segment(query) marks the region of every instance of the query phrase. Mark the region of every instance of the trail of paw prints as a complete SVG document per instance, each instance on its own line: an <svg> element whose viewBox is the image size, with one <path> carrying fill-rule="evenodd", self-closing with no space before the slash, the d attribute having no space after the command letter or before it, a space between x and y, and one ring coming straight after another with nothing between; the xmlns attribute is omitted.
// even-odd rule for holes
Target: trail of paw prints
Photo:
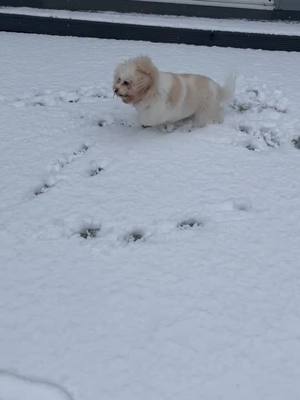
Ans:
<svg viewBox="0 0 300 400"><path fill-rule="evenodd" d="M100 128L110 126L114 126L128 128L140 128L140 126L139 124L132 121L115 118L114 116L110 115L106 116L108 117L101 118L96 120L96 123Z"/></svg>
<svg viewBox="0 0 300 400"><path fill-rule="evenodd" d="M81 223L74 228L68 229L68 237L76 237L83 241L98 243L96 239L121 247L142 245L146 243L153 243L171 238L176 238L191 234L195 236L201 235L206 229L209 220L210 219L192 215L190 216L166 221L162 221L159 225L155 222L143 225L129 227L128 229L114 226L106 226L105 224L92 222L85 222ZM249 211L244 204L231 209L233 211Z"/></svg>
<svg viewBox="0 0 300 400"><path fill-rule="evenodd" d="M130 128L134 127L134 124L132 122L123 120L117 120L110 117L106 118L105 118L97 120L97 124L100 128L108 126L117 126Z"/></svg>
<svg viewBox="0 0 300 400"><path fill-rule="evenodd" d="M200 239L205 232L212 221L222 224L223 222L243 218L252 211L252 206L250 201L246 199L237 199L235 200L229 200L219 204L210 206L207 210L207 216L200 216L196 214L186 215L182 218L174 217L159 223L153 221L149 224L128 227L128 229L111 225L109 226L98 222L96 223L92 218L79 224L73 223L68 235L70 237L77 237L82 241L93 242L98 246L98 239L103 243L108 243L111 245L124 247L142 245L146 243L152 243L162 242L171 238L177 240L191 235Z"/></svg>
<svg viewBox="0 0 300 400"><path fill-rule="evenodd" d="M139 242L143 242L149 237L149 233L147 234L146 230L142 228L133 228L120 234L111 235L114 231L114 227L109 227L103 228L102 224L92 222L88 223L84 222L84 223L80 225L79 229L75 229L71 236L76 236L85 241L93 240L99 238L103 239L106 235L108 237L117 244L125 246L126 245L133 244Z"/></svg>
<svg viewBox="0 0 300 400"><path fill-rule="evenodd" d="M269 91L266 85L262 85L261 87L256 86L248 87L244 88L242 91L238 92L236 97L233 102L232 107L235 111L241 114L248 112L256 113L258 114L268 110L278 113L283 114L287 113L288 109L288 100L283 95L281 91L277 90L273 91Z"/></svg>
<svg viewBox="0 0 300 400"><path fill-rule="evenodd" d="M6 103L10 104L16 107L33 106L38 106L42 107L46 106L50 107L64 103L66 104L83 103L94 103L100 100L108 99L110 96L110 90L103 87L81 87L73 90L65 91L61 91L47 90L37 91L29 93L10 99L5 99Z"/></svg>
<svg viewBox="0 0 300 400"><path fill-rule="evenodd" d="M79 227L72 230L68 236L73 237L77 237L81 240L86 241L92 241L98 239L102 240L106 238L110 243L124 247L129 246L133 246L147 242L152 240L159 236L178 232L195 231L201 229L205 226L204 221L191 217L191 218L170 222L166 224L162 224L163 226L161 230L157 228L157 224L151 224L147 226L133 226L127 229L117 228L113 226L106 226L100 223L91 222L86 224L86 222L79 224ZM166 232L165 226L168 227Z"/></svg>
<svg viewBox="0 0 300 400"><path fill-rule="evenodd" d="M134 118L131 120L121 119L112 112L108 112L106 113L100 117L97 115L93 114L85 113L80 114L79 117L77 116L81 121L82 126L90 125L94 127L96 126L101 129L102 128L112 127L127 128L136 128L140 129L140 125L136 122L135 123Z"/></svg>
<svg viewBox="0 0 300 400"><path fill-rule="evenodd" d="M288 102L280 90L271 91L264 85L260 86L253 84L248 85L238 92L232 104L232 108L235 112L238 119L237 126L238 136L236 140L236 144L241 145L251 151L260 151L270 149L274 149L280 147L281 143L287 139L283 136L287 132L281 132L278 128L280 120L283 118L284 114L288 113Z"/></svg>
<svg viewBox="0 0 300 400"><path fill-rule="evenodd" d="M130 246L134 246L158 239L162 236L166 237L171 235L182 234L189 232L193 232L196 234L205 228L206 221L194 217L190 217L177 221L169 222L164 224L161 230L154 224L146 226L134 227L128 229L124 229L123 232L116 232L116 228L114 226L103 228L102 224L97 224L93 223L87 224L81 224L79 228L74 230L70 236L74 236L84 241L92 241L98 239L102 240L106 238L109 242L122 247Z"/></svg>
<svg viewBox="0 0 300 400"><path fill-rule="evenodd" d="M238 128L243 140L239 140L244 144L245 148L251 151L259 151L264 150L267 148L277 148L281 145L281 141L279 131L275 126L257 126L257 124L251 124L251 122L247 124L240 124Z"/></svg>
<svg viewBox="0 0 300 400"><path fill-rule="evenodd" d="M34 191L34 196L39 196L47 192L52 188L57 185L57 184L61 179L61 174L63 169L68 165L72 163L77 159L81 157L86 154L90 147L86 144L82 144L76 151L74 151L70 154L63 157L57 160L50 166L48 175L42 184L38 185Z"/></svg>

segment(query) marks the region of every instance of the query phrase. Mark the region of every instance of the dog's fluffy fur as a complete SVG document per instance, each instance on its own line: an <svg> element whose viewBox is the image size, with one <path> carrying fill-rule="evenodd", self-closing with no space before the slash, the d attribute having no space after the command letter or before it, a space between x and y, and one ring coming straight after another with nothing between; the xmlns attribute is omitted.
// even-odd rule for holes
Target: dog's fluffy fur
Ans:
<svg viewBox="0 0 300 400"><path fill-rule="evenodd" d="M210 123L219 123L223 122L224 116L224 106L232 99L234 91L235 81L233 76L227 80L223 87L208 77L194 74L179 74L159 71L149 57L143 56L131 59L117 66L114 76L113 91L127 104L132 104L137 110L140 123L144 126L157 126L176 122L191 117L194 126L202 127Z"/></svg>

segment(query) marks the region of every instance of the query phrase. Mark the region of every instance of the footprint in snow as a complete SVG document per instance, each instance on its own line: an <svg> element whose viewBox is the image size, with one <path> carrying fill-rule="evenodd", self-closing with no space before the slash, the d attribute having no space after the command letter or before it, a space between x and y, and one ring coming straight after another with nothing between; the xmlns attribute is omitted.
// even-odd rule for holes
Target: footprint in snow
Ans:
<svg viewBox="0 0 300 400"><path fill-rule="evenodd" d="M296 149L300 149L300 136L297 137L293 139L292 138L292 143Z"/></svg>
<svg viewBox="0 0 300 400"><path fill-rule="evenodd" d="M204 222L194 218L189 218L183 220L177 224L177 228L181 229L182 230L188 230L202 227L203 225L204 227Z"/></svg>
<svg viewBox="0 0 300 400"><path fill-rule="evenodd" d="M101 229L101 227L99 226L86 226L88 227L83 227L78 233L81 238L86 239L95 239L98 235Z"/></svg>
<svg viewBox="0 0 300 400"><path fill-rule="evenodd" d="M237 201L233 201L233 208L238 211L241 211L246 212L251 210L251 203L249 201L245 200L235 200Z"/></svg>
<svg viewBox="0 0 300 400"><path fill-rule="evenodd" d="M54 186L55 184L50 185L49 183L45 183L35 189L34 194L36 196L38 196L47 192L50 188Z"/></svg>
<svg viewBox="0 0 300 400"><path fill-rule="evenodd" d="M103 171L104 171L104 168L103 168L99 166L100 167L96 167L90 170L89 173L90 176L93 177L99 174Z"/></svg>
<svg viewBox="0 0 300 400"><path fill-rule="evenodd" d="M246 144L245 148L250 151L256 151L258 150L253 143L249 143L247 144Z"/></svg>
<svg viewBox="0 0 300 400"><path fill-rule="evenodd" d="M145 235L143 231L140 229L136 229L134 230L133 230L124 235L123 240L127 243L131 243L144 240L145 239Z"/></svg>

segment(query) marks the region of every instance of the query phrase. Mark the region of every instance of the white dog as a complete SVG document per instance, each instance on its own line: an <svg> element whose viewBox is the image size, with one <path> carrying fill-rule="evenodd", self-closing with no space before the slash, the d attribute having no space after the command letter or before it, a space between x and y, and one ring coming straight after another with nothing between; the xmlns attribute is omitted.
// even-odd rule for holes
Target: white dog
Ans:
<svg viewBox="0 0 300 400"><path fill-rule="evenodd" d="M228 79L223 87L211 79L205 76L189 74L179 74L159 71L149 57L143 56L131 59L119 65L115 70L113 87L114 93L122 99L124 103L133 105L136 109L138 113L139 122L144 126L157 126L176 122L191 117L193 122L193 126L202 127L210 123L222 123L224 119L224 107L233 97L235 85L235 80L233 76Z"/></svg>

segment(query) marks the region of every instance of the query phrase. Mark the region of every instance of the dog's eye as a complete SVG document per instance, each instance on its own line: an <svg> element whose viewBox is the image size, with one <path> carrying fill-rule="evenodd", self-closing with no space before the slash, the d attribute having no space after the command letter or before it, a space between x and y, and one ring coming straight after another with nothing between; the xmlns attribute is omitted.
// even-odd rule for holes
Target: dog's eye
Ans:
<svg viewBox="0 0 300 400"><path fill-rule="evenodd" d="M117 82L118 84L121 80L119 77L117 80Z"/></svg>
<svg viewBox="0 0 300 400"><path fill-rule="evenodd" d="M122 83L126 86L130 85L129 84L129 81L125 81Z"/></svg>

